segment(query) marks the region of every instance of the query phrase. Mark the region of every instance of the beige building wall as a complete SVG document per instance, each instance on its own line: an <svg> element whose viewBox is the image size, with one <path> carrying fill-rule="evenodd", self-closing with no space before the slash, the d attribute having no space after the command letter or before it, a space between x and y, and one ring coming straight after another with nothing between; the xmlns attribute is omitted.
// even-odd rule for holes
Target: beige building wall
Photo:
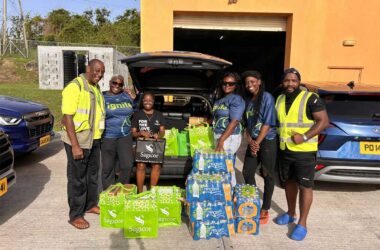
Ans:
<svg viewBox="0 0 380 250"><path fill-rule="evenodd" d="M380 36L378 32L380 25L380 1L376 0L260 0L238 0L233 4L229 4L229 0L141 0L141 51L173 50L173 27L174 13L178 12L185 13L216 13L232 15L237 15L241 14L287 16L287 35L286 44L285 67L291 66L299 69L304 81L348 81L352 80L370 83L380 84ZM343 46L345 40L354 41L354 46Z"/></svg>

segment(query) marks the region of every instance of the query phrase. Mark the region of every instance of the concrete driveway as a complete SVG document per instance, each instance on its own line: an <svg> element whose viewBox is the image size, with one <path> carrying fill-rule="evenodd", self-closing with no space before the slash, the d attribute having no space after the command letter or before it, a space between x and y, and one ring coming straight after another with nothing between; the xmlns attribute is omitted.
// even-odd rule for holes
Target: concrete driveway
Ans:
<svg viewBox="0 0 380 250"><path fill-rule="evenodd" d="M287 235L295 225L283 226L278 226L271 220L277 215L283 213L286 208L286 202L283 189L275 188L272 206L270 213L271 219L267 225L261 227L259 236L238 235L230 238L197 241L193 241L184 223L178 228L160 228L158 239L140 239L132 240L124 239L122 230L110 229L104 229L99 226L98 215L86 215L86 219L92 224L88 230L77 230L67 223L68 217L68 210L66 190L66 158L62 143L55 141L27 156L23 156L16 160L17 182L0 201L0 230L1 242L0 249L66 249L70 248L115 249L286 249L380 249L380 186L333 183L317 183L314 195L314 202L309 217L308 226L309 234L303 242L295 242L289 239ZM263 185L261 178L257 176L258 184L262 191ZM241 162L237 165L241 170Z"/></svg>

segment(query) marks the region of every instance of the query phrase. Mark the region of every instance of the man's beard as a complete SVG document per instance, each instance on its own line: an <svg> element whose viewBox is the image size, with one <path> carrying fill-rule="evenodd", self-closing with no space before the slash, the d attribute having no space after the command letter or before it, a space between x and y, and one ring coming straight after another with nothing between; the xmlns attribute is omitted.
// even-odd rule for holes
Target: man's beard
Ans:
<svg viewBox="0 0 380 250"><path fill-rule="evenodd" d="M300 87L299 85L298 87L294 89L294 91L290 93L285 90L284 91L285 95L287 98L291 97L295 94L299 93Z"/></svg>

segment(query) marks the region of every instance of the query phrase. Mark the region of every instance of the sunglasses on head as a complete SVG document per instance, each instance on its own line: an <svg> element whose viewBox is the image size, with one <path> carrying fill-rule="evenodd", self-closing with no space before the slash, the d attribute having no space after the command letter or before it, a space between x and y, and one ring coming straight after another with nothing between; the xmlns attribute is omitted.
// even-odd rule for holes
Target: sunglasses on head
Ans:
<svg viewBox="0 0 380 250"><path fill-rule="evenodd" d="M238 83L236 82L222 82L222 86L230 86L228 87L234 86Z"/></svg>
<svg viewBox="0 0 380 250"><path fill-rule="evenodd" d="M117 85L119 87L123 87L124 85L124 83L119 83L115 81L110 82L114 85Z"/></svg>

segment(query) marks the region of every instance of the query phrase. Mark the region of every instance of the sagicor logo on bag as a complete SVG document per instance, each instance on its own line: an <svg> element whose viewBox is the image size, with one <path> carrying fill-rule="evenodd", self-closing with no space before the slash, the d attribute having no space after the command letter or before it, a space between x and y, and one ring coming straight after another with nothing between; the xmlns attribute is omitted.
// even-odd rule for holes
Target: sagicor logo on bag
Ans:
<svg viewBox="0 0 380 250"><path fill-rule="evenodd" d="M145 221L144 220L144 216L135 216L135 221L140 224L143 225L144 225Z"/></svg>
<svg viewBox="0 0 380 250"><path fill-rule="evenodd" d="M167 216L169 216L170 212L169 214L169 209L167 208L160 208L161 213L162 213Z"/></svg>
<svg viewBox="0 0 380 250"><path fill-rule="evenodd" d="M145 145L146 150L147 150L151 153L153 153L154 149L153 148L153 144L147 144L149 145Z"/></svg>
<svg viewBox="0 0 380 250"><path fill-rule="evenodd" d="M109 215L113 218L116 218L117 216L116 212L113 210L108 210Z"/></svg>

